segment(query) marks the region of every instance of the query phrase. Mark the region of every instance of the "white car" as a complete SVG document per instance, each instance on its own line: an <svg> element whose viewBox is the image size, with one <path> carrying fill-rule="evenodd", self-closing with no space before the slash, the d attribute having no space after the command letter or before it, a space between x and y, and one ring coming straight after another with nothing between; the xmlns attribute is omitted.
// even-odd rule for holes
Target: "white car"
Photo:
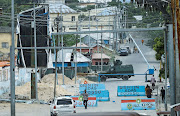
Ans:
<svg viewBox="0 0 180 116"><path fill-rule="evenodd" d="M72 98L70 97L66 97L67 96L63 97L58 97L54 99L50 102L50 110L51 116L59 116L63 114L70 113L76 113L76 107Z"/></svg>

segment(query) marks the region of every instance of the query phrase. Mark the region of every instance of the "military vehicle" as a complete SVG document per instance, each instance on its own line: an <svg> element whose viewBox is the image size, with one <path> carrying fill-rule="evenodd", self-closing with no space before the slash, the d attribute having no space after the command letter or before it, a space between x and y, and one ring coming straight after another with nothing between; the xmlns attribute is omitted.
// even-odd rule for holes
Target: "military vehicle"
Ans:
<svg viewBox="0 0 180 116"><path fill-rule="evenodd" d="M98 74L102 74L104 75L100 75L100 78L103 83L104 81L105 83L106 79L111 78L118 78L118 79L122 78L123 80L127 80L132 76L134 76L134 70L132 65L122 65L122 61L118 60L114 61L114 66L112 66L106 71L101 72ZM121 75L112 75L114 74L123 74ZM109 75L106 75L107 74Z"/></svg>

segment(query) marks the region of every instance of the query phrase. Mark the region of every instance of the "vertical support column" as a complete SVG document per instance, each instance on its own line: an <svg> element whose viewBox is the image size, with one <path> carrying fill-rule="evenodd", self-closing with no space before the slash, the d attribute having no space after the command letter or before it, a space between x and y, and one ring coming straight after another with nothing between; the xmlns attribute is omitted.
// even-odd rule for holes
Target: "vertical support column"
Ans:
<svg viewBox="0 0 180 116"><path fill-rule="evenodd" d="M55 48L55 39L53 34L54 45L54 49L55 61L55 75L54 88L54 99L56 96L56 89L57 75L57 50Z"/></svg>
<svg viewBox="0 0 180 116"><path fill-rule="evenodd" d="M10 82L11 98L11 116L15 116L15 56L14 49L15 51L14 38L14 0L11 0L11 35L12 37L11 42L12 44L10 48L10 56L11 54L10 59Z"/></svg>
<svg viewBox="0 0 180 116"><path fill-rule="evenodd" d="M165 30L164 33L164 45L165 59L165 65L164 63L165 67L165 103L164 101L165 105L164 103L165 107L165 111L167 111L167 30Z"/></svg>
<svg viewBox="0 0 180 116"><path fill-rule="evenodd" d="M10 60L11 58L10 63L10 75L11 73L10 77L11 75L10 83L11 97L11 116L15 116L15 73L14 58L14 50L12 46L10 48L10 54L11 52L10 56ZM14 41L14 37L12 37L12 41Z"/></svg>
<svg viewBox="0 0 180 116"><path fill-rule="evenodd" d="M61 35L61 39L62 53L62 72L63 84L64 86L64 55L63 57L64 53L63 50L64 52L63 47L63 35ZM63 28L62 19L62 5L61 7L61 32L63 32Z"/></svg>
<svg viewBox="0 0 180 116"><path fill-rule="evenodd" d="M103 70L103 62L102 55L103 51L102 42L102 32L101 34L101 73ZM102 24L101 26L101 32L102 30Z"/></svg>
<svg viewBox="0 0 180 116"><path fill-rule="evenodd" d="M36 18L35 7L35 3L34 6L34 40L35 54L35 59L34 57L35 61L35 82L36 96L36 100L38 100L38 95L37 82L37 50L36 46L37 48L36 43Z"/></svg>
<svg viewBox="0 0 180 116"><path fill-rule="evenodd" d="M35 73L33 71L31 74L31 99L36 99L36 86L35 82L36 78L35 77Z"/></svg>
<svg viewBox="0 0 180 116"><path fill-rule="evenodd" d="M90 9L89 11L89 25L88 26L90 32ZM90 33L89 36L89 54L90 52L90 45L91 47L90 43L91 45L90 40Z"/></svg>
<svg viewBox="0 0 180 116"><path fill-rule="evenodd" d="M173 25L171 24L166 25L168 26L168 39L169 43L168 43L169 45L168 46L169 52L168 50L169 56L169 71L170 85L170 93L171 105L174 105L176 103L175 100L176 102L175 98L176 100L175 85L175 79L174 64L174 52L173 37ZM171 115L173 116L175 115L174 110L172 107L171 111Z"/></svg>
<svg viewBox="0 0 180 116"><path fill-rule="evenodd" d="M175 5L174 3L175 7L175 11L174 14L175 12L174 16L175 15L174 19L175 25L175 52L176 56L175 54L176 64L176 103L180 103L180 75L179 70L180 72L180 67L178 66L180 66L179 62L180 64L179 59L180 59L179 57L180 47L179 43L180 37L179 33L180 35L180 29L179 31L180 27L179 17L180 19L179 13L180 15L179 8L179 0L175 0Z"/></svg>

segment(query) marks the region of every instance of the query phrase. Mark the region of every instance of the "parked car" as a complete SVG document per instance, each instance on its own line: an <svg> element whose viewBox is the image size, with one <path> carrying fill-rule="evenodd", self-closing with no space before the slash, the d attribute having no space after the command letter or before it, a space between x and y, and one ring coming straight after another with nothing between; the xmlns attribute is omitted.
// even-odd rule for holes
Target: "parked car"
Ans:
<svg viewBox="0 0 180 116"><path fill-rule="evenodd" d="M68 113L76 113L76 109L73 99L70 97L66 97L66 96L64 97L58 97L54 99L50 102L50 112L51 116L58 116Z"/></svg>
<svg viewBox="0 0 180 116"><path fill-rule="evenodd" d="M124 46L127 48L128 52L128 54L131 54L131 50L129 46Z"/></svg>
<svg viewBox="0 0 180 116"><path fill-rule="evenodd" d="M120 56L127 56L128 55L128 51L127 48L120 48L120 50L118 52Z"/></svg>

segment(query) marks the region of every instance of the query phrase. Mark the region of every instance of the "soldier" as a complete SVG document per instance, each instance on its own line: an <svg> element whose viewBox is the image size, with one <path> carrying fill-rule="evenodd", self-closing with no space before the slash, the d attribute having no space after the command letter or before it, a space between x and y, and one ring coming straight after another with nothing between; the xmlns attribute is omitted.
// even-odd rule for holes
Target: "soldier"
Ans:
<svg viewBox="0 0 180 116"><path fill-rule="evenodd" d="M83 95L82 93L83 99L83 103L85 107L86 110L87 108L88 96L88 94L87 94L85 89Z"/></svg>

